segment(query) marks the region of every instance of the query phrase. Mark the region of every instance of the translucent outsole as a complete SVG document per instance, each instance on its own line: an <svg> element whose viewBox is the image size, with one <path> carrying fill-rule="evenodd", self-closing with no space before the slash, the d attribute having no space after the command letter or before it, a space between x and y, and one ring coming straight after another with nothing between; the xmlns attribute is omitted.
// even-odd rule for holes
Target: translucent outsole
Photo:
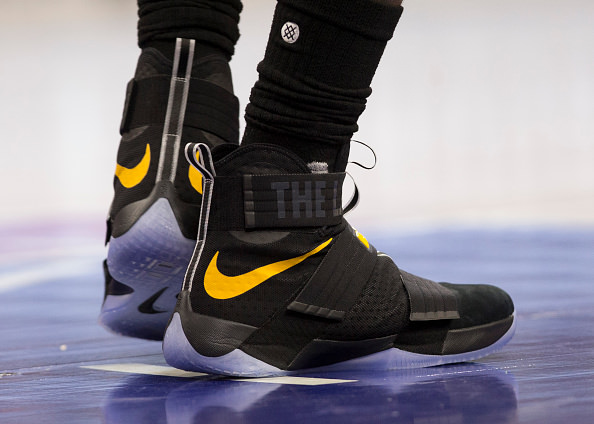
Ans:
<svg viewBox="0 0 594 424"><path fill-rule="evenodd" d="M183 330L179 314L175 312L164 337L163 350L166 361L172 366L184 370L239 377L259 377L288 375L313 371L334 371L365 370L376 371L398 369L420 368L475 360L496 352L503 348L513 337L516 325L515 318L511 326L503 336L491 345L478 350L450 355L426 355L409 352L393 348L365 356L327 366L307 370L289 371L282 370L255 358L238 349L219 357L206 357L196 352L187 339Z"/></svg>
<svg viewBox="0 0 594 424"><path fill-rule="evenodd" d="M107 295L101 310L99 322L108 329L118 334L134 337L161 340L176 302L176 297L180 290L186 269L196 242L183 236L167 199L161 198L156 201L124 235L110 240L107 257L107 265L112 278L132 289L131 293L120 295Z"/></svg>

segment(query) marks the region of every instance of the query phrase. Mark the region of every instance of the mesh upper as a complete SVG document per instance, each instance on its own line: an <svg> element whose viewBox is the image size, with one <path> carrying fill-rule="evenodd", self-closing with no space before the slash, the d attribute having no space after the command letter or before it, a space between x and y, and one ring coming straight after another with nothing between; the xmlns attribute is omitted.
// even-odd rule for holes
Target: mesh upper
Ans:
<svg viewBox="0 0 594 424"><path fill-rule="evenodd" d="M328 326L324 334L323 338L335 340L357 340L382 337L395 334L408 323L409 304L406 292L400 280L398 269L389 257L380 256L370 279L364 288L353 308L346 314L344 320L340 323Z"/></svg>

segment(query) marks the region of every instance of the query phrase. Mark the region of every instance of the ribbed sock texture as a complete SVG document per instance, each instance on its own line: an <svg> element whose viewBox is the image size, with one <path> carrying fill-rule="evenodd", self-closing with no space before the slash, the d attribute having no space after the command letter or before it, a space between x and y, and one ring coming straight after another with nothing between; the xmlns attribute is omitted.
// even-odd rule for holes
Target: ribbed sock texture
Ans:
<svg viewBox="0 0 594 424"><path fill-rule="evenodd" d="M348 156L348 143L357 128L357 120L365 108L366 100L371 93L370 85L387 42L391 38L402 11L399 0L278 0L264 59L258 66L259 78L254 87L246 111L246 130L243 140L245 144L260 142L279 144L292 150L308 161L319 160L328 162L332 170L343 170ZM282 33L294 24L299 27L299 37L292 43L283 40Z"/></svg>
<svg viewBox="0 0 594 424"><path fill-rule="evenodd" d="M138 45L143 51L139 60L136 79L142 78L148 66L148 75L171 75L177 37L194 40L192 78L191 86L199 80L221 87L233 95L233 87L229 62L234 52L235 45L239 37L238 25L242 4L240 0L138 0ZM230 128L238 128L237 100L222 96L215 90L202 91L190 90L188 104L198 109L204 108L203 119L211 119L210 129L216 127L223 129L216 134L204 132L203 134L213 145L225 141L238 144L238 130L231 136L225 132ZM192 126L196 126L191 114L186 114L184 124L184 134L186 139L192 136ZM153 48L162 55L155 54Z"/></svg>
<svg viewBox="0 0 594 424"><path fill-rule="evenodd" d="M210 55L211 51L218 51L229 60L233 54L235 45L239 37L238 23L242 5L240 0L138 0L138 43L141 48L152 46L156 47L168 56L172 56L173 48L170 42L179 37L193 39L204 46L200 51Z"/></svg>

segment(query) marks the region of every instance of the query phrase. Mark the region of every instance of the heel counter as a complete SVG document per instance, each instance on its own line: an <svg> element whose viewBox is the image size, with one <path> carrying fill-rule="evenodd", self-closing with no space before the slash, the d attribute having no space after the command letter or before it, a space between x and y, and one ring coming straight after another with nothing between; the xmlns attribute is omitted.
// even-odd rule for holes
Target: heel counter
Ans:
<svg viewBox="0 0 594 424"><path fill-rule="evenodd" d="M204 356L213 357L218 357L231 352L239 347L256 329L255 327L240 323L212 317L196 313L191 308L190 291L182 291L179 296L178 302L174 314L178 312L183 333L196 352Z"/></svg>

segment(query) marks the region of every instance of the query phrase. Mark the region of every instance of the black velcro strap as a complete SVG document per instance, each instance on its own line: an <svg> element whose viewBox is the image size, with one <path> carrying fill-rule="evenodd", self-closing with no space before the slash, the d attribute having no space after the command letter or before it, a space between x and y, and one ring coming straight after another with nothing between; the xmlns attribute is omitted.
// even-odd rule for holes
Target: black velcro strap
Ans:
<svg viewBox="0 0 594 424"><path fill-rule="evenodd" d="M342 217L342 185L345 173L325 174L248 175L231 177L215 177L212 206L218 213L211 217L210 227L225 230L242 230L329 226L340 224Z"/></svg>
<svg viewBox="0 0 594 424"><path fill-rule="evenodd" d="M327 174L268 175L243 175L243 192L245 229L251 229L289 227L314 227L340 224L342 213L342 184L345 176L344 172Z"/></svg>
<svg viewBox="0 0 594 424"><path fill-rule="evenodd" d="M191 78L190 81L188 99L185 114L184 125L206 131L224 139L233 141L239 139L239 125L237 117L239 113L239 101L235 96L221 87L204 80ZM123 117L120 129L122 134L130 129L151 124L162 124L165 120L171 81L171 77L163 75L143 79L138 81L132 79L128 85Z"/></svg>
<svg viewBox="0 0 594 424"><path fill-rule="evenodd" d="M421 278L400 270L402 280L409 296L411 313L410 314L410 321L424 321L450 319L456 319L460 318L457 305L457 300L454 293L445 287L432 281Z"/></svg>
<svg viewBox="0 0 594 424"><path fill-rule="evenodd" d="M348 227L335 239L330 249L313 275L294 301L286 308L292 311L338 321L342 320L347 312L352 308L370 277L377 261L377 252L371 245L369 249L362 244Z"/></svg>
<svg viewBox="0 0 594 424"><path fill-rule="evenodd" d="M122 135L130 129L129 121L130 119L130 104L134 96L135 79L133 79L128 82L126 89L126 95L121 123L120 124L120 135Z"/></svg>

